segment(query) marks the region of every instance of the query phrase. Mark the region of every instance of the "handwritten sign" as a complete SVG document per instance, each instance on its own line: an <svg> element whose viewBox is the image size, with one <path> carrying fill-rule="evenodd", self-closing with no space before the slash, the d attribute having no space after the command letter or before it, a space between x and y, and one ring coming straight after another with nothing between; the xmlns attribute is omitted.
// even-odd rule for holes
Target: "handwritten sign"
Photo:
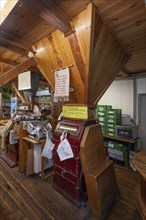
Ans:
<svg viewBox="0 0 146 220"><path fill-rule="evenodd" d="M55 92L54 96L57 97L68 97L69 95L69 68L67 68L65 69L56 71L55 74Z"/></svg>
<svg viewBox="0 0 146 220"><path fill-rule="evenodd" d="M86 106L63 106L63 114L61 114L65 117L73 118L84 119L88 119L88 107Z"/></svg>
<svg viewBox="0 0 146 220"><path fill-rule="evenodd" d="M31 89L31 72L29 71L22 73L18 75L18 90L24 90Z"/></svg>

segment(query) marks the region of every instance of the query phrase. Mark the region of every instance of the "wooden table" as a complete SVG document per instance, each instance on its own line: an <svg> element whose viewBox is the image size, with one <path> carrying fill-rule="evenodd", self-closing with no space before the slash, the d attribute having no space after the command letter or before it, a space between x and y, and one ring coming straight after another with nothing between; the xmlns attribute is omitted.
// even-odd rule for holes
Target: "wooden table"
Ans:
<svg viewBox="0 0 146 220"><path fill-rule="evenodd" d="M137 170L139 173L141 177L141 180L139 184L136 189L136 199L137 207L140 213L143 220L146 220L146 151L142 151L140 152L135 154L134 158L133 159L134 165Z"/></svg>
<svg viewBox="0 0 146 220"><path fill-rule="evenodd" d="M41 146L41 150L43 150L46 140L47 139L43 139L38 141L34 139L27 136L26 137L22 137L22 142L23 143L19 144L19 172L24 173L26 172L27 156L27 150L31 148L31 144L40 144ZM46 159L44 158L46 157L42 157L41 160L41 176L43 179L44 175L44 164Z"/></svg>

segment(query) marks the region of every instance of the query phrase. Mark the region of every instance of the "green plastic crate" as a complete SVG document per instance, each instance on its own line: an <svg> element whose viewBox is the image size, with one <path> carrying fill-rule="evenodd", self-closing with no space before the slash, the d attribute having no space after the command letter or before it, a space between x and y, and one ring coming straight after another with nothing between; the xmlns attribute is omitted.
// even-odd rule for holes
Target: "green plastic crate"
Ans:
<svg viewBox="0 0 146 220"><path fill-rule="evenodd" d="M107 123L118 124L119 124L119 122L118 118L112 118L114 119L110 118L106 118Z"/></svg>
<svg viewBox="0 0 146 220"><path fill-rule="evenodd" d="M104 112L113 108L112 107L111 105L97 105L96 109L99 111Z"/></svg>
<svg viewBox="0 0 146 220"><path fill-rule="evenodd" d="M96 111L96 116L100 116L104 117L105 116L105 112L99 112L97 109Z"/></svg>
<svg viewBox="0 0 146 220"><path fill-rule="evenodd" d="M111 133L109 132L115 133L116 132L116 128L115 127L111 128L106 126L104 128L106 132Z"/></svg>
<svg viewBox="0 0 146 220"><path fill-rule="evenodd" d="M120 109L108 109L107 111L109 115L117 115L117 116L122 114L122 110Z"/></svg>
<svg viewBox="0 0 146 220"><path fill-rule="evenodd" d="M98 118L99 124L101 122L106 123L107 121L106 117L99 116Z"/></svg>
<svg viewBox="0 0 146 220"><path fill-rule="evenodd" d="M127 146L126 148L124 144L122 144L110 141L105 141L108 148L109 147L119 151L124 152L128 150Z"/></svg>
<svg viewBox="0 0 146 220"><path fill-rule="evenodd" d="M106 123L106 127L109 128L116 128L116 125L118 124L114 123Z"/></svg>

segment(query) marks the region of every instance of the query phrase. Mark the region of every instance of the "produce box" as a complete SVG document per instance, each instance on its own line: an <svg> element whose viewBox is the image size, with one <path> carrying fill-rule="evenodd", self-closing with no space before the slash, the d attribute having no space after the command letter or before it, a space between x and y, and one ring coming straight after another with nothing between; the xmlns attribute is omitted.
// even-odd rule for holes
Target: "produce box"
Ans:
<svg viewBox="0 0 146 220"><path fill-rule="evenodd" d="M109 115L117 115L117 116L122 114L122 110L120 109L108 109L107 111Z"/></svg>
<svg viewBox="0 0 146 220"><path fill-rule="evenodd" d="M99 111L103 112L107 112L105 111L112 109L112 106L110 105L97 105L96 109Z"/></svg>

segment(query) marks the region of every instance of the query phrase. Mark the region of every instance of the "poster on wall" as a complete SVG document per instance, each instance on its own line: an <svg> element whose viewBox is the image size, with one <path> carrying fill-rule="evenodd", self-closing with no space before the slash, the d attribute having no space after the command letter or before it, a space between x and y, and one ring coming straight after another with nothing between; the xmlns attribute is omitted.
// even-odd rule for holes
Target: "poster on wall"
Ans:
<svg viewBox="0 0 146 220"><path fill-rule="evenodd" d="M69 95L69 68L66 68L61 70L55 71L55 92L54 96L57 97L68 97Z"/></svg>
<svg viewBox="0 0 146 220"><path fill-rule="evenodd" d="M24 90L31 89L31 72L29 71L27 71L18 75L18 90Z"/></svg>

